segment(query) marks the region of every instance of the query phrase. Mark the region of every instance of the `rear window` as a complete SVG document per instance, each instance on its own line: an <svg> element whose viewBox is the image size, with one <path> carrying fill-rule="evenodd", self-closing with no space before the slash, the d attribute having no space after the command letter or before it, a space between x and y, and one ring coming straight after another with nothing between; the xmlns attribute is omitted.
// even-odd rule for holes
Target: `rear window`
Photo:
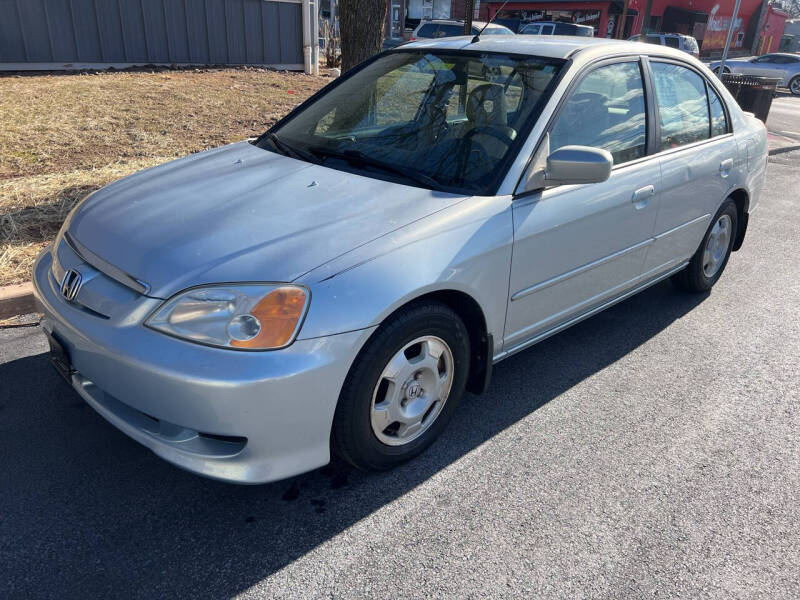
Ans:
<svg viewBox="0 0 800 600"><path fill-rule="evenodd" d="M435 37L436 31L438 26L431 24L424 25L418 30L417 35L418 37L431 38Z"/></svg>
<svg viewBox="0 0 800 600"><path fill-rule="evenodd" d="M657 35L647 35L645 41L647 43L658 45L661 45L661 36Z"/></svg>
<svg viewBox="0 0 800 600"><path fill-rule="evenodd" d="M680 47L680 42L679 38L675 37L671 37L665 36L664 41L665 39L665 45L676 49Z"/></svg>
<svg viewBox="0 0 800 600"><path fill-rule="evenodd" d="M438 37L444 37L459 36L464 35L464 27L460 25L440 25Z"/></svg>
<svg viewBox="0 0 800 600"><path fill-rule="evenodd" d="M514 34L511 30L504 27L488 27L483 33L482 35L505 35Z"/></svg>

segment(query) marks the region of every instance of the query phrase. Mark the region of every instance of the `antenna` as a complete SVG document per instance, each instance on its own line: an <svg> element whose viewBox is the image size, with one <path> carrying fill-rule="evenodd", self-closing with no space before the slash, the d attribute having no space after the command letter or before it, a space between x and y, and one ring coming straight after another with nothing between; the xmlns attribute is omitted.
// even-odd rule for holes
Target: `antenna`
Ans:
<svg viewBox="0 0 800 600"><path fill-rule="evenodd" d="M488 26L489 24L493 22L499 12L501 12L509 0L505 0L505 1L501 6L495 13L487 22L483 27L473 38L470 43L476 43L480 41L480 36L483 32Z"/></svg>

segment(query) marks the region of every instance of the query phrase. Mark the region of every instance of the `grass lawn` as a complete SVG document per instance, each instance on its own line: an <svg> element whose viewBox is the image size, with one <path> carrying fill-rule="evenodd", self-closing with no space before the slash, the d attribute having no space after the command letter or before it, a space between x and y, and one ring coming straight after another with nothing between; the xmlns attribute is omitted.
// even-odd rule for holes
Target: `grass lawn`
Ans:
<svg viewBox="0 0 800 600"><path fill-rule="evenodd" d="M199 70L0 76L0 285L29 281L34 257L52 240L72 206L89 192L135 171L191 153L258 135L301 101L329 82L329 78L254 69Z"/></svg>

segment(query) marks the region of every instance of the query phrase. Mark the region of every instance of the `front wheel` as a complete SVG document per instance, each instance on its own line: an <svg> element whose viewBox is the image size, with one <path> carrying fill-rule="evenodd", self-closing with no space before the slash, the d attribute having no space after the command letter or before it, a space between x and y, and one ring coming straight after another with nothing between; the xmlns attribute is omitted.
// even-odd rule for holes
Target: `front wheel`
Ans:
<svg viewBox="0 0 800 600"><path fill-rule="evenodd" d="M729 259L736 235L738 215L736 207L733 201L727 200L717 212L698 249L685 269L672 276L671 280L676 287L682 290L692 292L706 292L715 284L721 275Z"/></svg>
<svg viewBox="0 0 800 600"><path fill-rule="evenodd" d="M367 470L386 470L408 460L426 449L440 434L451 417L466 386L470 354L469 337L463 322L451 308L437 302L420 302L401 309L376 331L359 354L343 385L333 422L332 443L334 451L356 467Z"/></svg>
<svg viewBox="0 0 800 600"><path fill-rule="evenodd" d="M800 96L800 74L791 79L789 85L789 90L793 95Z"/></svg>

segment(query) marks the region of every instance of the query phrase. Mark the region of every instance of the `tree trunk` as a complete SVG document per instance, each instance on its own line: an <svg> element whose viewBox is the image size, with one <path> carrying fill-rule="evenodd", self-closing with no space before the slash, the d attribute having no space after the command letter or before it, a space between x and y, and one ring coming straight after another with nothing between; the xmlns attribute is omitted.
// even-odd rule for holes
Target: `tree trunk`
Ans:
<svg viewBox="0 0 800 600"><path fill-rule="evenodd" d="M350 69L380 51L382 46L386 13L386 0L338 0L338 10L340 25L342 67L343 71Z"/></svg>

